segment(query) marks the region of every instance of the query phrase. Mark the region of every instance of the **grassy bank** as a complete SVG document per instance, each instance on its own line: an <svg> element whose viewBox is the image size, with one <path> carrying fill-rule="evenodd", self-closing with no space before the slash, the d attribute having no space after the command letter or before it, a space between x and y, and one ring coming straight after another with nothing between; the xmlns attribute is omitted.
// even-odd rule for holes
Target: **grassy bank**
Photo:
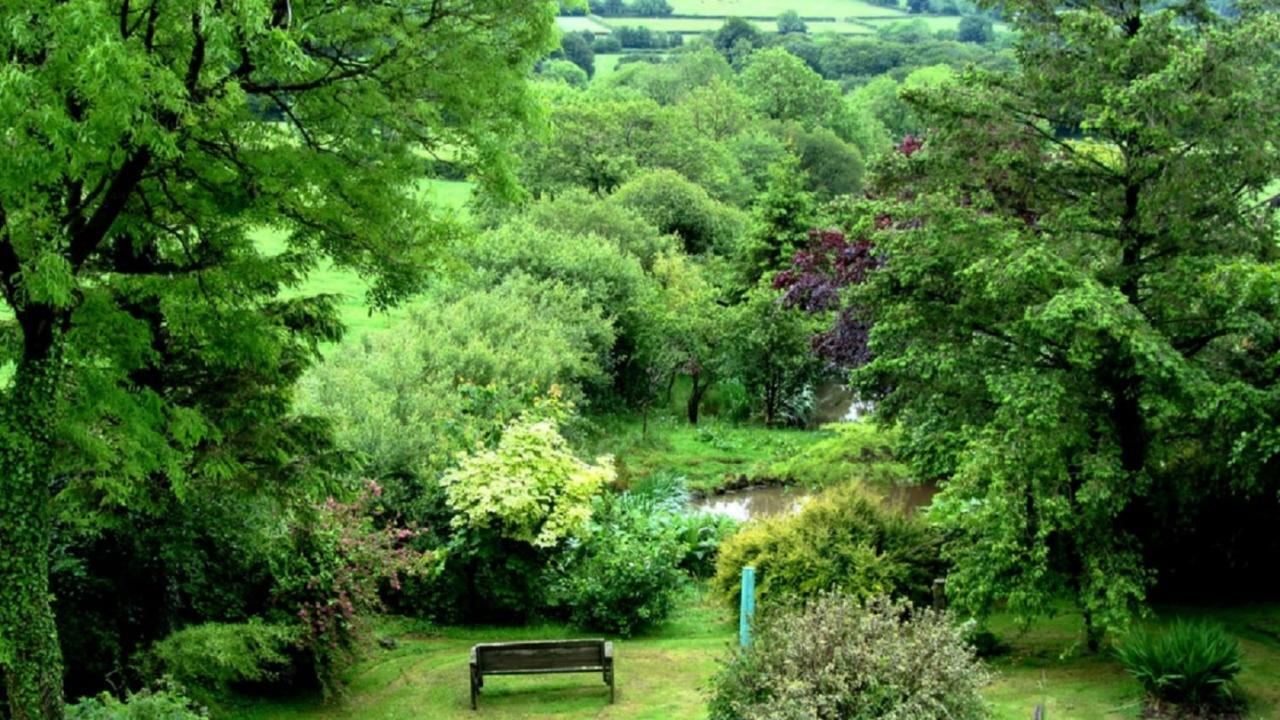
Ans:
<svg viewBox="0 0 1280 720"><path fill-rule="evenodd" d="M788 484L816 488L857 479L869 480L877 486L906 481L907 471L890 456L891 435L868 423L834 424L819 430L780 429L737 424L706 416L696 427L677 414L651 417L646 431L639 416L597 416L593 421L595 432L593 452L614 454L625 483L661 473L686 477L690 489L700 493L747 484Z"/></svg>

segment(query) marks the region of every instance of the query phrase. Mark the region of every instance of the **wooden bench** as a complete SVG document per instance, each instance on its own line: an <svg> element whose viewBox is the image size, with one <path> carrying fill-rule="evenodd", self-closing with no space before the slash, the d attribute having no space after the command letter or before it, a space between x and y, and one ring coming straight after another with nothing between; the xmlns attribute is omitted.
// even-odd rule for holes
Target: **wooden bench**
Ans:
<svg viewBox="0 0 1280 720"><path fill-rule="evenodd" d="M477 644L472 648L470 662L471 704L474 711L477 707L477 700L485 676L564 673L601 673L610 690L610 703L614 703L613 642L595 639L587 640L564 640Z"/></svg>

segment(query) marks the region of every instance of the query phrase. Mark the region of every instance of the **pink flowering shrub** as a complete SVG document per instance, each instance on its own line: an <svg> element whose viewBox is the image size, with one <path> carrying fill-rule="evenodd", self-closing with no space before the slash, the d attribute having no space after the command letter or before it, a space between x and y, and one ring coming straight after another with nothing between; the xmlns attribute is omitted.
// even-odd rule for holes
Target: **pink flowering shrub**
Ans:
<svg viewBox="0 0 1280 720"><path fill-rule="evenodd" d="M293 545L274 570L277 581L274 597L277 607L293 614L302 626L300 642L313 659L317 678L327 696L341 690L341 673L355 658L367 634L367 616L382 609L380 591L398 591L404 577L428 572L433 566L434 556L413 549L412 542L419 534L419 529L378 523L379 518L368 511L371 500L381 495L382 487L370 480L366 493L350 503L330 498L293 526Z"/></svg>

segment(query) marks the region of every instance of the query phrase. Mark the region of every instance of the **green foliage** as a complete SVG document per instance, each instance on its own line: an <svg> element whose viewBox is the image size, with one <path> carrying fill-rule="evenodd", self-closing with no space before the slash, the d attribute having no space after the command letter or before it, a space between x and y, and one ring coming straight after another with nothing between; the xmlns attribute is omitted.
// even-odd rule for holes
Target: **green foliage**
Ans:
<svg viewBox="0 0 1280 720"><path fill-rule="evenodd" d="M578 399L590 388L608 385L609 356L616 336L611 323L585 293L593 288L584 282L572 290L562 280L534 280L511 267L507 279L489 289L460 288L412 309L409 320L394 331L369 335L359 344L344 345L306 378L301 387L301 407L332 417L339 441L362 456L364 471L370 476L424 480L448 465L455 454L497 437L501 427L555 387L568 399ZM388 484L388 492L397 498L391 505L415 518L414 505L402 483ZM609 278L596 275L593 282L606 289Z"/></svg>
<svg viewBox="0 0 1280 720"><path fill-rule="evenodd" d="M824 363L812 350L811 338L820 329L821 321L801 309L784 307L772 287L766 284L760 284L750 289L735 308L730 327L730 372L751 394L767 425L782 423L798 426L807 425L813 409L813 386L822 376L825 369Z"/></svg>
<svg viewBox="0 0 1280 720"><path fill-rule="evenodd" d="M370 481L367 494L345 503L331 498L297 520L286 541L279 541L278 554L272 558L271 570L275 581L270 602L276 612L300 623L299 644L309 656L316 678L326 698L342 693L345 672L359 658L368 641L369 616L384 609L380 590L399 591L403 579L432 574L438 569L439 559L436 553L419 551L412 544L418 534L416 528L399 526L392 517L375 524L371 500L381 494L381 486ZM235 641L213 629L212 634L183 639L190 642L207 641L203 649L216 653L228 647L215 641ZM274 642L269 631L262 631L257 640ZM258 656L267 661L270 655L264 652ZM217 682L218 674L208 678ZM240 670L245 668L242 656Z"/></svg>
<svg viewBox="0 0 1280 720"><path fill-rule="evenodd" d="M609 499L597 513L597 518L588 536L567 552L567 557L558 562L551 574L553 603L567 607L570 620L580 626L626 637L664 619L670 611L685 578L679 567L684 549L674 526L663 517L672 511L658 508L651 503L637 503L625 495Z"/></svg>
<svg viewBox="0 0 1280 720"><path fill-rule="evenodd" d="M710 709L711 720L763 720L767 718L814 718L820 720L976 720L989 716L979 690L990 678L963 639L962 633L947 614L881 598L863 601L835 594L822 594L802 606L768 609L757 623L750 646L736 651L714 678Z"/></svg>
<svg viewBox="0 0 1280 720"><path fill-rule="evenodd" d="M864 170L864 159L856 147L842 140L834 131L821 127L808 131L792 126L783 131L799 160L807 181L807 188L823 201L855 194L861 189Z"/></svg>
<svg viewBox="0 0 1280 720"><path fill-rule="evenodd" d="M707 278L701 266L683 254L660 257L652 272L659 289L649 297L643 312L650 322L648 332L640 338L639 351L651 378L657 381L651 384L652 395L662 380L669 386L680 375L688 377L693 385L688 400L686 414L691 424L696 424L703 397L716 381L725 364L727 347L728 311L719 301L721 293Z"/></svg>
<svg viewBox="0 0 1280 720"><path fill-rule="evenodd" d="M932 581L946 570L938 557L939 538L920 520L883 507L879 499L853 482L827 490L807 501L796 514L756 520L722 543L712 584L714 592L729 607L737 604L742 567L753 566L758 576L757 595L759 603L766 607L794 600L808 600L832 589L861 599L883 594L902 595L921 602L930 597Z"/></svg>
<svg viewBox="0 0 1280 720"><path fill-rule="evenodd" d="M257 618L244 623L205 623L185 628L155 643L147 654L144 664L144 672L147 677L171 677L181 685L215 697L226 694L232 684L275 680L291 668L300 639L300 628L295 625L266 623Z"/></svg>
<svg viewBox="0 0 1280 720"><path fill-rule="evenodd" d="M984 44L991 42L994 38L993 23L987 18L976 15L968 15L961 19L957 28L956 39L961 42Z"/></svg>
<svg viewBox="0 0 1280 720"><path fill-rule="evenodd" d="M63 671L49 605L48 564L53 518L59 514L92 524L102 516L184 493L194 483L233 485L262 470L263 488L292 470L298 496L313 490L312 459L289 443L272 447L303 423L290 421L287 388L318 348L338 334L332 302L279 299L321 264L356 270L370 281L369 304L381 309L423 287L423 268L456 232L418 193L422 154L448 150L498 193L514 190L508 147L538 112L525 83L534 63L553 45L555 2L443 0L425 14L416 0L332 5L322 2L157 3L147 8L106 0L39 2L2 5L0 44L0 127L6 128L5 163L0 168L0 288L11 323L0 355L16 360L15 382L3 388L0 438L0 666L11 714L18 720L61 717ZM271 256L259 252L249 233L268 224L288 235L286 252Z"/></svg>
<svg viewBox="0 0 1280 720"><path fill-rule="evenodd" d="M723 252L731 247L735 239L741 234L744 222L738 211L714 201L705 190L673 171L662 169L639 175L618 189L611 199L622 206L630 209L658 228L660 232L674 234L680 237L687 252L694 254L717 250Z"/></svg>
<svg viewBox="0 0 1280 720"><path fill-rule="evenodd" d="M919 476L951 478L930 515L951 533L948 593L964 611L980 613L1001 605L1027 619L1049 614L1060 597L1071 596L1084 612L1089 645L1097 648L1105 631L1124 629L1158 577L1148 560L1152 540L1166 532L1160 521L1227 497L1274 496L1275 429L1280 403L1269 367L1280 337L1280 308L1269 290L1277 277L1275 208L1260 200L1280 169L1280 151L1268 140L1280 130L1280 92L1274 72L1280 21L1273 12L1250 13L1231 23L1205 22L1179 8L1121 11L1118 3L1098 2L1064 13L1015 12L1020 74L971 73L960 82L907 94L931 131L921 148L909 148L882 168L878 202L850 213L850 225L864 232L888 261L850 300L875 318L869 346L875 358L854 379L887 419L902 423L904 447ZM875 233L871 218L888 218ZM1064 122L1078 138L1060 134Z"/></svg>
<svg viewBox="0 0 1280 720"><path fill-rule="evenodd" d="M583 71L588 79L594 76L595 71L594 58L595 52L592 46L594 39L593 33L587 32L585 33L568 33L561 37L561 48L556 54L571 62Z"/></svg>
<svg viewBox="0 0 1280 720"><path fill-rule="evenodd" d="M651 270L658 256L675 252L680 244L677 237L661 233L632 210L614 202L609 202L582 189L574 189L551 198L545 198L528 206L522 215L507 222L520 226L530 225L550 231L560 237L568 237L594 235L616 245L620 251L637 259L644 270Z"/></svg>
<svg viewBox="0 0 1280 720"><path fill-rule="evenodd" d="M559 81L576 88L586 88L589 83L589 77L587 72L573 62L566 60L549 60L542 63L538 70L539 77Z"/></svg>
<svg viewBox="0 0 1280 720"><path fill-rule="evenodd" d="M66 707L66 720L202 720L208 717L207 711L185 697L178 688L163 688L155 690L145 690L131 694L123 701L105 693L97 697L84 698L75 704Z"/></svg>
<svg viewBox="0 0 1280 720"><path fill-rule="evenodd" d="M795 157L785 156L782 160L769 167L765 190L756 197L752 210L752 226L749 234L738 250L742 256L744 284L749 287L755 284L763 277L791 267L795 253L808 245L810 231L817 225L817 213L813 196L804 188L808 179Z"/></svg>
<svg viewBox="0 0 1280 720"><path fill-rule="evenodd" d="M611 457L599 457L594 465L576 458L559 433L555 422L519 420L506 427L495 449L471 453L441 478L448 504L455 514L453 523L456 528L472 533L488 534L540 548L551 548L585 532L592 513L592 499L616 477Z"/></svg>
<svg viewBox="0 0 1280 720"><path fill-rule="evenodd" d="M777 20L777 32L781 35L794 34L803 34L808 32L808 26L796 10L788 10L779 16Z"/></svg>
<svg viewBox="0 0 1280 720"><path fill-rule="evenodd" d="M764 45L765 39L760 31L753 23L740 17L731 17L727 18L722 26L715 33L712 39L714 47L735 67L740 67L754 51Z"/></svg>
<svg viewBox="0 0 1280 720"><path fill-rule="evenodd" d="M1235 681L1242 668L1240 644L1219 625L1202 622L1178 622L1159 631L1135 631L1121 641L1115 650L1116 657L1128 673L1132 675L1154 701L1173 704L1191 712L1199 712L1228 709L1238 704Z"/></svg>
<svg viewBox="0 0 1280 720"><path fill-rule="evenodd" d="M825 80L806 65L804 61L781 48L771 48L750 55L738 78L743 92L753 107L764 116L775 120L795 122L810 129L828 122L840 107L840 94L838 86Z"/></svg>

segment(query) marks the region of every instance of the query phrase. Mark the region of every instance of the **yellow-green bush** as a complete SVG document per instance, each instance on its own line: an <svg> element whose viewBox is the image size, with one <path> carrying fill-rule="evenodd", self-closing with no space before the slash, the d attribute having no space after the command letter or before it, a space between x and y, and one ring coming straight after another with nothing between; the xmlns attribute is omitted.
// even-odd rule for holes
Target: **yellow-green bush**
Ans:
<svg viewBox="0 0 1280 720"><path fill-rule="evenodd" d="M905 596L920 602L929 598L933 579L945 570L938 553L938 538L922 521L883 507L878 498L853 483L833 487L809 501L797 514L755 521L725 541L720 548L712 590L728 605L737 603L742 567L753 566L757 574L757 600L763 605L813 597L829 589L860 598L884 594Z"/></svg>

